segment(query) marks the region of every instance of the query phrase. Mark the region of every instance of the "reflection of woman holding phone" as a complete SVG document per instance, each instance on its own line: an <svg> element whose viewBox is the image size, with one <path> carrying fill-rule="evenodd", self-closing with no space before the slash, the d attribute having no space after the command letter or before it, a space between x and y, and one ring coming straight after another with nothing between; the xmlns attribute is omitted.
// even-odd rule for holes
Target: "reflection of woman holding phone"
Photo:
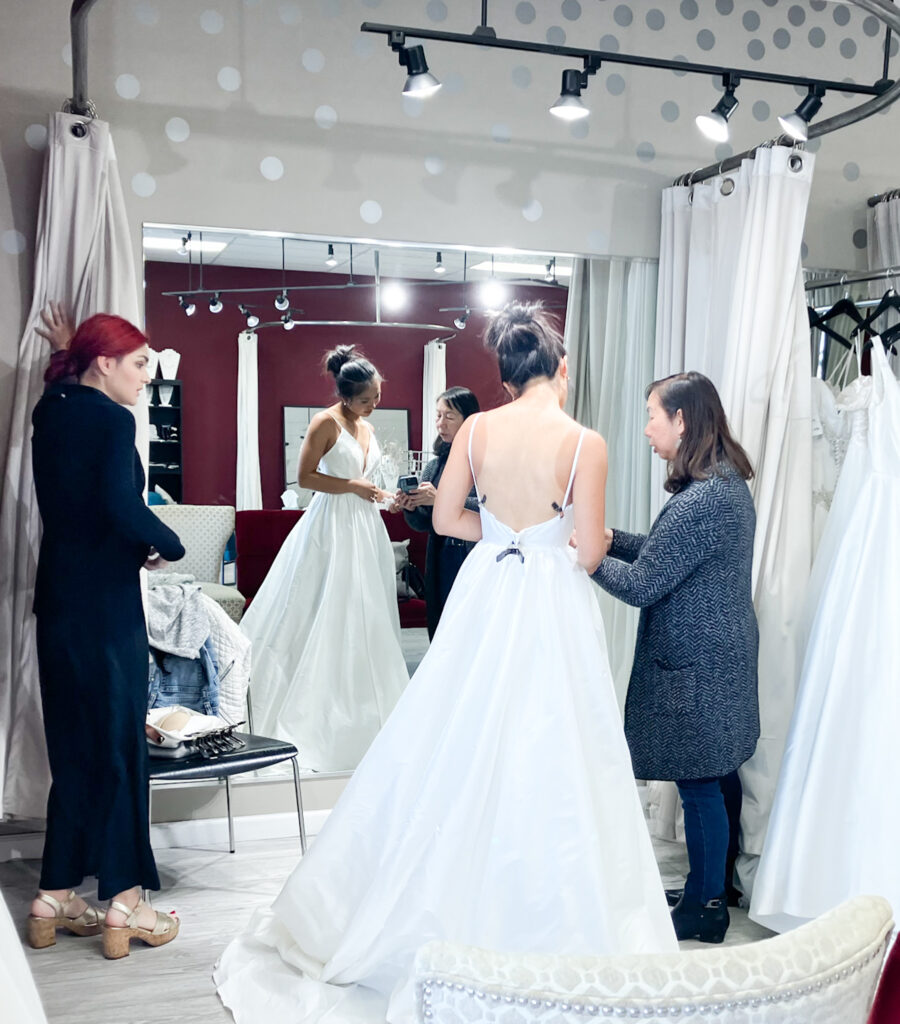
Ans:
<svg viewBox="0 0 900 1024"><path fill-rule="evenodd" d="M384 490L380 448L368 420L381 398L381 378L374 366L354 347L343 345L326 355L325 368L334 377L338 401L312 418L301 449L298 474L299 485L316 492L302 518L287 537L257 595L241 621L241 630L252 640L252 680L256 731L295 743L303 766L320 771L354 769L409 681L401 646L393 551L378 506L393 501L394 495Z"/></svg>
<svg viewBox="0 0 900 1024"><path fill-rule="evenodd" d="M429 637L433 637L445 603L457 575L473 544L453 537L442 536L434 531L432 524L432 512L439 482L443 473L453 440L465 419L480 410L477 398L468 388L456 386L447 390L438 397L436 405L436 424L438 436L434 446L436 457L425 466L419 486L398 499L408 525L415 530L428 533L425 576L425 596ZM465 506L473 511L479 510L474 487Z"/></svg>

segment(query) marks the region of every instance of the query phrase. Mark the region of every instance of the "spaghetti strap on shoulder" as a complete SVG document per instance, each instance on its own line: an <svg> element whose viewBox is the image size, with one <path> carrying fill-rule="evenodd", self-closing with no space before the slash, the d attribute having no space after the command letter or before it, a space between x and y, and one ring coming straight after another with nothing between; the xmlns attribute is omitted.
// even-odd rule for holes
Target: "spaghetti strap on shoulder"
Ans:
<svg viewBox="0 0 900 1024"><path fill-rule="evenodd" d="M476 495L481 501L481 495L478 486L472 458L472 443L475 427L482 413L478 412L472 418L472 425L469 432L468 445L468 458L474 486L476 491Z"/></svg>
<svg viewBox="0 0 900 1024"><path fill-rule="evenodd" d="M575 477L578 460L587 428L582 427L577 444L574 456L570 475L563 502L563 510L568 506Z"/></svg>

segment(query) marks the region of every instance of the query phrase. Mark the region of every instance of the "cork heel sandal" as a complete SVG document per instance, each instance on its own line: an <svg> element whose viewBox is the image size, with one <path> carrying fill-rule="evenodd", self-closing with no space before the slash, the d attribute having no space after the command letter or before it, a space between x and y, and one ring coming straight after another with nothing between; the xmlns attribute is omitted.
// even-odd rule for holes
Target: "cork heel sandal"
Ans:
<svg viewBox="0 0 900 1024"><path fill-rule="evenodd" d="M62 902L47 894L39 894L37 900L46 904L54 910L54 917L44 917L29 915L27 922L27 941L32 948L39 949L56 945L56 930L62 928L77 936L92 936L100 933L103 922L103 912L93 907L89 906L75 918L65 915L65 907L76 898L74 891L70 891L66 899Z"/></svg>
<svg viewBox="0 0 900 1024"><path fill-rule="evenodd" d="M152 929L140 927L136 924L141 910L146 904L140 899L133 909L117 901L111 901L110 908L126 916L125 926L112 926L105 922L102 929L103 939L103 954L108 959L119 959L129 956L131 939L136 938L153 947L164 945L173 940L178 933L180 923L177 917L156 911L156 923Z"/></svg>

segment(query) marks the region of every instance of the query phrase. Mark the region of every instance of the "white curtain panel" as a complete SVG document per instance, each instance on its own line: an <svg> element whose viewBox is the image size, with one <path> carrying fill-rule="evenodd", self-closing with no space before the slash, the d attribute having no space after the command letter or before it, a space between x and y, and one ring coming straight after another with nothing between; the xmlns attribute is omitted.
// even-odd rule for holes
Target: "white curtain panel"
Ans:
<svg viewBox="0 0 900 1024"><path fill-rule="evenodd" d="M109 126L104 122L58 113L51 116L36 237L33 300L27 326L20 343L0 512L0 779L0 814L43 818L49 779L42 727L32 608L35 569L40 536L40 521L34 491L30 456L31 412L42 391L49 347L35 332L39 311L52 299L62 302L77 323L96 312L114 313L138 323L138 291L124 203ZM148 429L146 402L136 409L138 448L146 464Z"/></svg>
<svg viewBox="0 0 900 1024"><path fill-rule="evenodd" d="M437 436L435 421L435 407L438 396L447 389L446 376L446 344L438 340L431 340L424 346L423 385L422 442L421 447L424 452L431 452Z"/></svg>
<svg viewBox="0 0 900 1024"><path fill-rule="evenodd" d="M609 460L605 518L608 526L644 533L649 527L650 451L642 432L646 421L644 391L653 374L657 279L657 264L641 260L575 260L568 296L565 339L570 373L570 389L567 409L578 421L600 432L607 441ZM597 588L597 595L602 609L617 696L623 708L632 663L638 612Z"/></svg>
<svg viewBox="0 0 900 1024"><path fill-rule="evenodd" d="M258 337L255 332L243 331L238 336L237 440L236 481L236 510L262 509L262 498L259 447Z"/></svg>
<svg viewBox="0 0 900 1024"><path fill-rule="evenodd" d="M794 701L798 664L796 625L811 564L811 451L809 334L800 261L800 250L815 158L786 147L761 148L735 172L689 188L680 186L664 192L657 345L656 377L691 369L706 373L718 387L734 433L748 453L757 473L751 485L757 508L753 588L760 629L759 684L762 734L756 752L740 772L745 791L739 876L745 892L751 891L756 861L760 853ZM652 514L666 497L659 486L665 469L658 463L651 493ZM673 822L658 831L671 834Z"/></svg>
<svg viewBox="0 0 900 1024"><path fill-rule="evenodd" d="M898 269L898 274L886 280L869 282L869 295L874 298L880 298L890 287L900 294L900 196L878 203L868 210L868 269ZM889 311L877 322L880 329L896 324L900 319L900 315L895 311ZM900 357L891 355L892 366L896 375L900 370Z"/></svg>

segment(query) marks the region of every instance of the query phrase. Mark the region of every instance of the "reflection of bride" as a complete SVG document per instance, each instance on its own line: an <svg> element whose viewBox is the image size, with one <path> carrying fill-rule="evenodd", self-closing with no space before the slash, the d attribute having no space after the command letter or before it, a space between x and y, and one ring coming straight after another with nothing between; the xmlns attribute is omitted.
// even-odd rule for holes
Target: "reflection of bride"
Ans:
<svg viewBox="0 0 900 1024"><path fill-rule="evenodd" d="M560 337L535 308L516 306L496 317L489 334L512 404L466 421L453 444L435 504L435 528L478 544L463 564L426 657L315 841L271 909L258 912L245 933L228 945L215 975L220 994L239 1024L268 1024L272 1021L411 1024L415 1017L412 969L416 948L435 938L506 950L587 954L675 952L677 945L636 789L606 653L602 623L588 574L604 554L603 493L606 471L605 443L561 412L566 390L566 365ZM463 508L476 476L481 514ZM567 545L575 524L578 531L578 555Z"/></svg>
<svg viewBox="0 0 900 1024"><path fill-rule="evenodd" d="M379 404L381 380L374 366L351 346L340 346L326 357L326 369L334 375L340 401L312 419L300 453L299 484L316 492L306 512L288 536L240 625L252 642L254 731L295 743L301 765L320 771L353 769L389 715L409 679L400 644L393 552L377 503L394 497L380 488L381 453L373 431L365 420Z"/></svg>

